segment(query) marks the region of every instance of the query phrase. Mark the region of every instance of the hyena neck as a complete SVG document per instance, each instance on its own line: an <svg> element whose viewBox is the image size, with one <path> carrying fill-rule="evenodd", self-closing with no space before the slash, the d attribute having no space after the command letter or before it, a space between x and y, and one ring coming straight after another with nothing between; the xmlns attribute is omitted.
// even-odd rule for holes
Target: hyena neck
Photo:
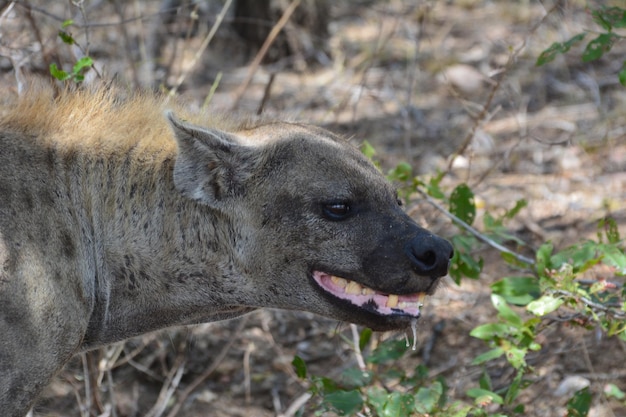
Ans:
<svg viewBox="0 0 626 417"><path fill-rule="evenodd" d="M94 214L94 252L104 254L97 267L95 305L83 347L88 348L121 340L150 331L181 324L190 324L227 319L254 310L243 305L240 299L231 299L230 294L241 294L239 273L233 262L224 262L233 259L233 240L237 239L237 228L223 225L231 223L229 217L208 207L185 198L176 191L172 178L172 161L167 159L159 165L124 163L104 171L92 170L93 175L120 177L111 183L117 185L101 191L92 210ZM220 236L218 231L232 231L228 236ZM145 170L139 175L134 175L133 170Z"/></svg>

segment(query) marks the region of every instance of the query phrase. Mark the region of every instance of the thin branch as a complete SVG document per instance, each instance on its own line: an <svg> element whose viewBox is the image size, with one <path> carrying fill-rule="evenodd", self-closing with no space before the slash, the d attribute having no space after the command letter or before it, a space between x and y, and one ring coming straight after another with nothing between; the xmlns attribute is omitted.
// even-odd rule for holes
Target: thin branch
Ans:
<svg viewBox="0 0 626 417"><path fill-rule="evenodd" d="M609 314L617 318L626 318L626 313L621 312L614 309L608 306L601 304L597 303L586 297L563 290L556 290L552 293L566 296L580 301L588 307L606 314Z"/></svg>
<svg viewBox="0 0 626 417"><path fill-rule="evenodd" d="M424 192L418 188L416 191L428 202L443 214L455 223L460 226L478 239L501 252L508 254L512 256L519 261L533 266L536 262L532 259L512 251L500 244L489 238L447 210Z"/></svg>
<svg viewBox="0 0 626 417"><path fill-rule="evenodd" d="M76 21L72 26L80 29L97 28L116 26L134 22L138 20L147 20L160 15L170 12L172 9L165 9L153 14L137 16L116 22L77 23ZM67 18L53 14L45 9L22 2L15 2L15 4L30 12L36 12L61 23L65 22Z"/></svg>
<svg viewBox="0 0 626 417"><path fill-rule="evenodd" d="M251 387L250 357L254 348L254 342L249 342L244 353L243 363L244 375L244 382L245 400L246 404L250 404L252 400Z"/></svg>
<svg viewBox="0 0 626 417"><path fill-rule="evenodd" d="M447 170L443 173L446 175L451 172L454 160L465 152L470 144L480 126L486 121L489 116L489 108L495 96L495 94L500 88L505 75L520 54L526 46L528 38L542 25L545 20L558 6L558 1L530 30L527 36L519 47L511 52L506 63L500 73L500 77L493 83L488 96L480 112L475 118L474 122L470 130L467 134L459 147L449 160ZM479 179L482 181L484 176Z"/></svg>
<svg viewBox="0 0 626 417"><path fill-rule="evenodd" d="M483 105L481 111L476 117L472 126L459 147L452 155L449 160L447 169L444 173L444 175L451 172L455 159L465 153L482 122L488 118L490 106L495 96L495 94L500 88L503 77L500 77L492 86L489 92L487 99ZM509 61L511 61L511 57L509 57Z"/></svg>
<svg viewBox="0 0 626 417"><path fill-rule="evenodd" d="M269 79L265 87L263 96L259 106L256 113L257 115L261 115L265 106L265 105L269 99L271 91L272 86L276 76L276 72L272 72L270 75Z"/></svg>
<svg viewBox="0 0 626 417"><path fill-rule="evenodd" d="M598 279L578 279L574 281L581 285L590 286L602 281L609 285L614 287L616 289L620 289L625 285L619 282L602 279L596 280Z"/></svg>
<svg viewBox="0 0 626 417"><path fill-rule="evenodd" d="M179 395L176 403L166 417L175 417L181 409L184 404L191 393L215 371L229 351L235 341L245 326L248 321L248 316L243 316L240 320L237 327L226 345L224 345L222 349L207 369L199 376L183 391Z"/></svg>
<svg viewBox="0 0 626 417"><path fill-rule="evenodd" d="M135 65L133 65L132 58L133 51L132 50L132 44L131 39L126 24L120 24L120 30L122 35L122 39L131 71L131 77L133 81L135 88L141 86L137 69ZM124 21L124 11L122 2L119 0L115 0L113 3L115 13L119 16L120 22Z"/></svg>
<svg viewBox="0 0 626 417"><path fill-rule="evenodd" d="M249 67L247 75L245 79L235 93L235 97L231 109L236 109L257 70L270 47L291 16L300 3L301 0L293 0L285 10L279 20L274 26L268 35L260 49Z"/></svg>
<svg viewBox="0 0 626 417"><path fill-rule="evenodd" d="M85 392L85 400L84 404L81 404L81 415L85 416L85 415L89 416L90 415L92 399L92 394L91 379L89 367L89 362L87 357L87 353L81 353L81 359L83 371L84 384Z"/></svg>
<svg viewBox="0 0 626 417"><path fill-rule="evenodd" d="M208 34L196 52L191 62L186 71L183 71L172 88L169 92L169 96L171 97L175 95L177 91L191 71L194 68L211 41L223 21L226 14L232 4L232 0L226 0L226 1L219 14L217 15L216 20Z"/></svg>
<svg viewBox="0 0 626 417"><path fill-rule="evenodd" d="M285 412L277 415L277 417L293 417L300 409L303 406L311 399L312 395L310 392L305 392L292 402Z"/></svg>
<svg viewBox="0 0 626 417"><path fill-rule="evenodd" d="M176 390L184 373L186 361L185 355L181 353L178 356L175 362L167 376L167 378L159 394L157 401L151 409L146 415L146 417L160 417L163 413Z"/></svg>
<svg viewBox="0 0 626 417"><path fill-rule="evenodd" d="M357 327L355 324L350 324L350 326L352 333L354 349L355 354L358 366L361 371L365 371L367 370L362 353L360 347L359 339L359 335Z"/></svg>

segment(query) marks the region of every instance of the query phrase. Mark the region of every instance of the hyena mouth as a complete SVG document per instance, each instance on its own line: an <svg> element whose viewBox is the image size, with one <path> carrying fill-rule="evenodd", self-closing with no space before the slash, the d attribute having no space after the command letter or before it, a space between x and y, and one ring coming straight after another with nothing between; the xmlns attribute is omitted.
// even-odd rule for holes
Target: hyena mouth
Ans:
<svg viewBox="0 0 626 417"><path fill-rule="evenodd" d="M325 291L338 298L347 301L356 306L381 315L399 315L410 316L416 318L420 316L420 310L427 293L419 293L406 295L386 294L367 287L354 281L349 280L333 275L317 271L314 271L312 275L317 284Z"/></svg>

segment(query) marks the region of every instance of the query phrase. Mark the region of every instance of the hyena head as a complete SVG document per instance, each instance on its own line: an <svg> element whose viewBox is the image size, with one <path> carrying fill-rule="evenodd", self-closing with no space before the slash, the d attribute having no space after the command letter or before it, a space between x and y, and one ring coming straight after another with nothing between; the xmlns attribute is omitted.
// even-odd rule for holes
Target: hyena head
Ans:
<svg viewBox="0 0 626 417"><path fill-rule="evenodd" d="M418 226L401 208L395 190L373 164L351 145L322 129L298 124L272 123L241 131L235 134L195 126L178 120L169 114L177 138L179 151L174 170L176 188L185 196L212 207L232 219L230 223L236 237L232 243L232 263L237 273L239 305L303 310L381 330L404 328L418 316L423 296L434 292L441 277L446 275L453 250L447 241Z"/></svg>

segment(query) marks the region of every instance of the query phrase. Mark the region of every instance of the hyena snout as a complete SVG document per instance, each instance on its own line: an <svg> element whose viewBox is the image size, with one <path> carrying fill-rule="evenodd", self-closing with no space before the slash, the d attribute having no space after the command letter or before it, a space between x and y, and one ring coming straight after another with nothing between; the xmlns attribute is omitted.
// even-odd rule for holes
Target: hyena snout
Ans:
<svg viewBox="0 0 626 417"><path fill-rule="evenodd" d="M405 252L412 264L414 271L419 275L434 278L438 278L447 274L450 262L454 252L451 244L446 240L429 233L427 234L420 234L408 241L404 248Z"/></svg>

